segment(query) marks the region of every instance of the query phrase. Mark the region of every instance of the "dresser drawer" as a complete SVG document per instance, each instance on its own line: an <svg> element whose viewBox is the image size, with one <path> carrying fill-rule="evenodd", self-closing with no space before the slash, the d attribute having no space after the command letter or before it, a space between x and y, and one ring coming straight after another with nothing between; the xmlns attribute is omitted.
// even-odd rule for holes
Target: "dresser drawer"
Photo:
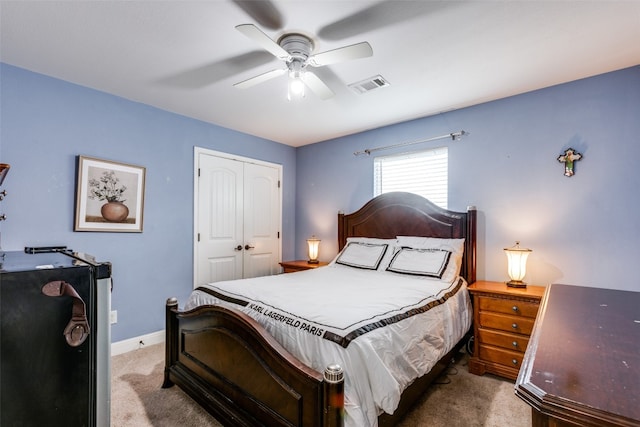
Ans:
<svg viewBox="0 0 640 427"><path fill-rule="evenodd" d="M527 347L529 340L529 338L521 335L502 332L495 330L489 330L482 328L478 328L478 339L481 344L487 344L524 353Z"/></svg>
<svg viewBox="0 0 640 427"><path fill-rule="evenodd" d="M517 352L481 344L479 347L480 357L483 360L514 368L519 370L524 356L524 353Z"/></svg>
<svg viewBox="0 0 640 427"><path fill-rule="evenodd" d="M486 297L478 297L479 310L484 311L491 311L506 314L534 318L536 317L539 305L538 303L515 300Z"/></svg>
<svg viewBox="0 0 640 427"><path fill-rule="evenodd" d="M481 312L479 314L479 327L497 329L503 331L527 335L531 334L535 320L535 319L524 317L520 317L489 312Z"/></svg>

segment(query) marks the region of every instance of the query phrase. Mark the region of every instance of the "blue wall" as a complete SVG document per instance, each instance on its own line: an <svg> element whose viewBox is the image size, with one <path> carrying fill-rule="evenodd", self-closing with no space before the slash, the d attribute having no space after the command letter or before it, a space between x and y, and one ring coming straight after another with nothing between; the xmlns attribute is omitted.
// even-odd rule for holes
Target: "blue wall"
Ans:
<svg viewBox="0 0 640 427"><path fill-rule="evenodd" d="M1 205L1 211L8 216L2 227L2 250L22 250L26 246L63 245L95 255L98 260L112 262L114 285L111 307L118 312L118 323L112 327L112 340L118 341L164 329L164 304L167 297L176 296L183 303L193 286L193 153L196 146L258 159L283 165L283 258L290 259L294 253L295 218L294 214L296 169L294 148L229 130L7 65L2 63L0 70L1 98L0 161L12 166L2 187L9 193ZM75 164L77 154L146 166L146 186L143 233L73 232L75 200Z"/></svg>
<svg viewBox="0 0 640 427"><path fill-rule="evenodd" d="M336 215L339 210L350 212L364 204L373 194L373 156L353 156L354 151L433 137L464 129L472 134L459 141L441 140L414 146L374 153L381 155L444 145L449 146L449 209L465 210L468 205L476 205L479 212L478 279L508 280L503 249L518 240L533 250L529 258L526 281L533 284L565 283L640 291L640 285L631 268L640 260L640 223L638 219L640 178L640 66L631 68L500 100L303 147L297 149L298 184L296 202L297 236L315 235L321 238L321 259L329 260L337 251ZM571 146L584 156L576 165L576 175L566 178L557 157ZM304 256L304 241L295 241L297 257Z"/></svg>
<svg viewBox="0 0 640 427"><path fill-rule="evenodd" d="M538 284L560 282L640 291L640 285L629 272L640 257L638 207L640 140L640 66L480 105L295 149L3 64L0 68L0 161L12 165L3 187L10 193L0 206L9 219L2 224L2 250L21 250L26 246L62 244L91 253L114 264L113 308L118 310L118 323L112 327L114 342L164 329L164 302L169 295L184 300L192 288L193 146L197 146L283 164L283 259L305 258L304 239L314 233L321 238L321 259L330 260L337 251L336 213L340 210L350 213L372 197L372 157L352 155L354 151L440 135L463 129L472 133L458 142L440 140L411 148L449 146L449 209L464 210L470 204L479 208L479 236L478 279L506 280L506 259L502 250L517 239L532 249L526 281ZM75 159L78 154L140 165L147 168L144 233L73 232L75 176ZM576 166L576 176L567 179L556 157L571 146L585 156ZM405 151L398 149L378 152L382 154Z"/></svg>

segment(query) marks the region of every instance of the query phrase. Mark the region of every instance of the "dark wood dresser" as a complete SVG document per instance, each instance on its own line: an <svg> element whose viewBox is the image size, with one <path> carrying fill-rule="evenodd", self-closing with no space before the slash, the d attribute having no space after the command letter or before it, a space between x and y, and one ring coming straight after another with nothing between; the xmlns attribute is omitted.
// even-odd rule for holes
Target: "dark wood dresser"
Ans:
<svg viewBox="0 0 640 427"><path fill-rule="evenodd" d="M635 292L555 284L547 288L515 388L516 395L532 406L532 423L534 427L552 426L556 427L581 426L640 426L640 292Z"/></svg>

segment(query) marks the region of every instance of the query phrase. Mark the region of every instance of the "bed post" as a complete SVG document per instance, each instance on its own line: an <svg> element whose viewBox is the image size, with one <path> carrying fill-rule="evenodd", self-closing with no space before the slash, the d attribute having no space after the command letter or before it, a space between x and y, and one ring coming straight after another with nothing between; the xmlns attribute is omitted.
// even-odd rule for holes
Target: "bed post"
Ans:
<svg viewBox="0 0 640 427"><path fill-rule="evenodd" d="M178 322L176 314L176 310L178 309L178 302L177 298L173 297L166 300L166 319L165 326L166 324L165 349L165 360L164 381L161 388L169 388L175 384L170 379L170 368L177 360L177 343L175 340L178 334Z"/></svg>
<svg viewBox="0 0 640 427"><path fill-rule="evenodd" d="M476 269L477 231L477 210L475 206L468 206L467 211L466 232L467 240L466 238L465 256L466 264L465 268L466 272L466 279L469 285L476 281Z"/></svg>
<svg viewBox="0 0 640 427"><path fill-rule="evenodd" d="M338 211L338 251L342 250L345 244L346 240L346 233L344 219L345 221L345 215L342 211Z"/></svg>
<svg viewBox="0 0 640 427"><path fill-rule="evenodd" d="M323 389L324 403L324 420L323 427L344 427L344 373L342 367L336 364L326 366L324 373Z"/></svg>

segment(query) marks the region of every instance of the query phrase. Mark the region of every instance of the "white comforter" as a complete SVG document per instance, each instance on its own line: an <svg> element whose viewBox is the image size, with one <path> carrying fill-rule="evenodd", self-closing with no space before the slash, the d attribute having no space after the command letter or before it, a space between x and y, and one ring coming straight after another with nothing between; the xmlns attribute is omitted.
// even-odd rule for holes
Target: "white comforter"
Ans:
<svg viewBox="0 0 640 427"><path fill-rule="evenodd" d="M335 264L324 268L274 276L215 283L206 286L212 294L195 289L184 308L190 309L203 304L219 304L243 311L258 321L289 351L307 365L322 373L327 365L338 363L345 370L345 426L376 426L378 414L382 411L392 414L397 407L402 391L414 380L429 371L437 361L459 341L471 325L470 301L464 280L460 278L451 283L386 272L362 270ZM248 302L244 306L224 300L227 296Z"/></svg>

